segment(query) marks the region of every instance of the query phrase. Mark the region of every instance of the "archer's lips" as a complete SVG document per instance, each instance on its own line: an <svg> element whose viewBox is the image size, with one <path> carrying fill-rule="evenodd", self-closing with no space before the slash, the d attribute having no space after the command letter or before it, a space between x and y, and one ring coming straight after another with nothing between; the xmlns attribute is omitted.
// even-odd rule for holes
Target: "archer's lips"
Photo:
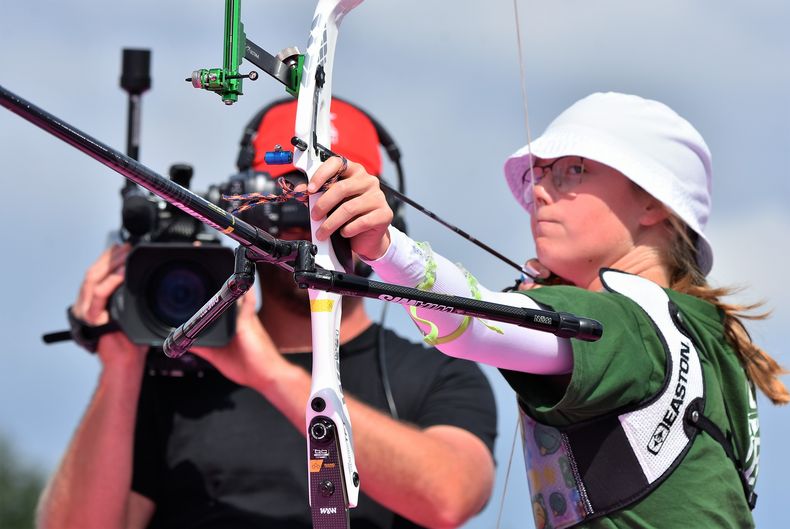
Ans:
<svg viewBox="0 0 790 529"><path fill-rule="evenodd" d="M559 224L559 221L554 220L550 219L540 218L533 221L533 225L537 226L546 225Z"/></svg>
<svg viewBox="0 0 790 529"><path fill-rule="evenodd" d="M545 229L551 229L551 226L556 226L561 224L557 221L545 219L538 219L534 221L532 226L535 236L543 234Z"/></svg>

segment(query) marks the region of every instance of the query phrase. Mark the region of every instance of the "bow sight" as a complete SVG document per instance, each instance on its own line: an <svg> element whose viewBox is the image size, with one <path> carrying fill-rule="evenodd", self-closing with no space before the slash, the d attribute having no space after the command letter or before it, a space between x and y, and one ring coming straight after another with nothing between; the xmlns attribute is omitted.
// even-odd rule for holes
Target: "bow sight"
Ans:
<svg viewBox="0 0 790 529"><path fill-rule="evenodd" d="M239 74L239 68L243 57L284 85L288 93L297 97L304 64L304 57L296 47L285 48L275 57L247 38L240 19L240 0L226 0L223 68L200 69L193 71L191 77L184 79L195 87L218 93L226 105L234 104L242 93L242 80L247 78L254 82L258 77L257 72L252 71L248 74Z"/></svg>

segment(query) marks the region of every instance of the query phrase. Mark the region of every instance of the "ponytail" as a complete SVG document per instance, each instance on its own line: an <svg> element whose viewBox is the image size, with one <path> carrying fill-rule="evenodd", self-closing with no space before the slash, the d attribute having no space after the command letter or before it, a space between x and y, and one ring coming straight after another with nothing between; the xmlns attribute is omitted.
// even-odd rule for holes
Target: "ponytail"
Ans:
<svg viewBox="0 0 790 529"><path fill-rule="evenodd" d="M789 373L760 347L753 343L744 325L743 320L762 320L768 317L768 313L753 313L761 304L742 305L725 303L721 299L738 291L732 288L714 288L710 286L696 264L696 249L693 238L683 221L672 214L669 219L672 242L666 256L670 277L670 288L676 291L688 294L713 304L723 315L724 334L730 345L734 348L749 379L775 404L787 404L790 400L790 394L778 377Z"/></svg>

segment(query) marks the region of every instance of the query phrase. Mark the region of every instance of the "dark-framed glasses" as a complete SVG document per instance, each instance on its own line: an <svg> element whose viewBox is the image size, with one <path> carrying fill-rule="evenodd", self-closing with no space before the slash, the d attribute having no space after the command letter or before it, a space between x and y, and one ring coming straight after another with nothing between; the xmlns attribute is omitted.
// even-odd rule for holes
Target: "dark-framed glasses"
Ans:
<svg viewBox="0 0 790 529"><path fill-rule="evenodd" d="M534 185L542 182L544 178L549 177L551 183L555 190L561 193L567 193L571 191L581 182L583 174L585 173L584 158L577 156L566 156L557 159L549 165L528 167L523 176L523 198L529 209L533 208L534 198Z"/></svg>

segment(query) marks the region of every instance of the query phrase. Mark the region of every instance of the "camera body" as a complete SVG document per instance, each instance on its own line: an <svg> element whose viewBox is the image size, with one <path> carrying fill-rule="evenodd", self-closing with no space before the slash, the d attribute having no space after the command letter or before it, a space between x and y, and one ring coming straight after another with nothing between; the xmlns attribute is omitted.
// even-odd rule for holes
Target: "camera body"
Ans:
<svg viewBox="0 0 790 529"><path fill-rule="evenodd" d="M121 238L134 246L126 261L125 281L112 295L108 304L109 313L132 342L159 348L171 331L186 321L214 295L234 271L234 255L230 248L223 246L215 233L207 231L202 223L173 206L135 186L123 189L122 223ZM196 345L219 346L226 345L235 332L235 310L231 309L204 331L196 341ZM177 164L170 168L170 179L188 189L193 172L191 165Z"/></svg>

